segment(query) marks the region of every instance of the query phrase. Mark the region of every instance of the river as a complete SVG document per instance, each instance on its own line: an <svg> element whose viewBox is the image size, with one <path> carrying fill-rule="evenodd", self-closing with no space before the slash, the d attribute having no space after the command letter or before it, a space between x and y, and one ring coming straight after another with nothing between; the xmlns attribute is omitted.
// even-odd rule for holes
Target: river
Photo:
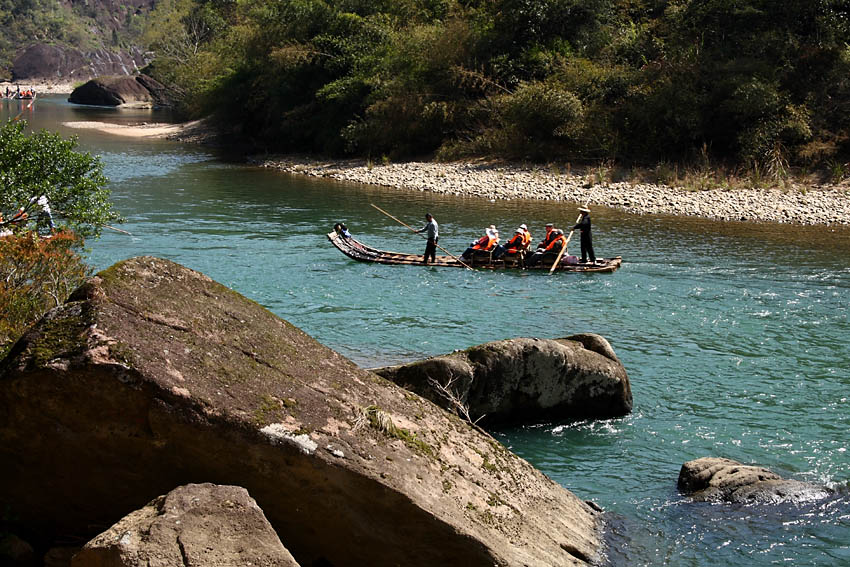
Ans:
<svg viewBox="0 0 850 567"><path fill-rule="evenodd" d="M121 227L133 236L110 231L90 244L89 260L98 270L136 254L162 256L204 273L256 301L365 367L404 362L494 340L522 336L551 338L592 331L607 337L628 371L634 396L634 413L621 419L540 424L496 431L497 438L562 485L605 508L610 518L608 557L613 565L723 566L728 565L850 565L850 369L848 305L850 298L850 229L739 223L632 215L597 207L593 211L595 249L599 256L623 255L623 268L612 274L565 274L513 273L361 264L348 259L330 245L325 236L335 222L344 220L358 238L379 248L421 253L425 242L369 206L373 203L418 227L430 211L440 223L441 245L458 254L492 222L508 235L519 223L527 223L538 241L546 221L566 225L576 219L575 205L525 201L496 202L415 193L301 177L223 161L209 149L161 140L137 140L60 126L62 122L96 120L130 123L168 118L148 112L76 107L49 96L24 115L32 126L78 135L82 149L102 156L116 207L128 220ZM678 494L675 483L682 463L703 456L722 456L767 467L786 477L824 483L837 490L834 497L807 504L772 507L693 504ZM0 102L0 119L18 112L19 102Z"/></svg>

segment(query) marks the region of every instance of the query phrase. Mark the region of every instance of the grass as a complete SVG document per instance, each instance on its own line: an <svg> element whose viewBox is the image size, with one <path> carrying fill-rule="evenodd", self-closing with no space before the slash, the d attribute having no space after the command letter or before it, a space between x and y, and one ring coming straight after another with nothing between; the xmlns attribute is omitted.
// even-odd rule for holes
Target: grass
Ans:
<svg viewBox="0 0 850 567"><path fill-rule="evenodd" d="M359 423L366 422L374 429L382 433L391 438L399 439L412 449L422 454L434 457L434 452L432 447L418 438L415 434L404 428L397 427L392 421L391 416L376 406L373 405L363 409Z"/></svg>
<svg viewBox="0 0 850 567"><path fill-rule="evenodd" d="M590 185L621 182L642 183L679 187L689 191L701 191L719 189L731 190L764 189L774 189L789 190L795 186L803 187L818 184L839 184L850 179L850 163L831 162L828 168L812 171L805 167L793 168L778 154L767 158L766 163L755 162L745 167L739 166L735 167L705 162L687 165L663 161L649 167L635 166L628 167L607 161L585 169L584 177L586 185Z"/></svg>

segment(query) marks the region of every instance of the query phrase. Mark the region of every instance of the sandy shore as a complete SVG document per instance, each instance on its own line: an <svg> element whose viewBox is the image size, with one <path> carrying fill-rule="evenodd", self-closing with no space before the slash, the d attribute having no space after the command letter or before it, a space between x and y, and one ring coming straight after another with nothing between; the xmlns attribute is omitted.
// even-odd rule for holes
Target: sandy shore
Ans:
<svg viewBox="0 0 850 567"><path fill-rule="evenodd" d="M444 163L416 162L370 165L361 160L325 161L301 157L282 156L255 160L259 165L293 173L416 191L484 198L489 200L532 199L563 201L615 208L638 214L666 214L692 216L728 221L740 221L819 225L850 225L850 185L794 187L788 190L770 189L722 189L694 191L669 186L640 183L592 183L586 175L558 171L552 167L485 163Z"/></svg>
<svg viewBox="0 0 850 567"><path fill-rule="evenodd" d="M91 129L110 134L127 137L140 138L163 138L180 132L184 125L178 124L148 123L142 123L135 125L124 125L92 121L85 122L64 122L63 125L70 128L81 129Z"/></svg>
<svg viewBox="0 0 850 567"><path fill-rule="evenodd" d="M190 143L199 143L211 145L215 145L217 140L216 132L211 129L202 119L190 122L177 124L169 123L141 123L131 125L94 121L63 122L64 126L77 129L92 129L101 132L118 136L137 138L161 138Z"/></svg>

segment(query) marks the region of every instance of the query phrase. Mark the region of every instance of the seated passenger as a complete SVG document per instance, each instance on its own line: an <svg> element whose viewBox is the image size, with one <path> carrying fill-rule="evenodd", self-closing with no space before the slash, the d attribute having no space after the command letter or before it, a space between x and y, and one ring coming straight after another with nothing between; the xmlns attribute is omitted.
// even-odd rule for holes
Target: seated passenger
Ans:
<svg viewBox="0 0 850 567"><path fill-rule="evenodd" d="M526 224L521 224L519 228L523 230L524 240L524 246L527 251L533 239L532 235L530 233Z"/></svg>
<svg viewBox="0 0 850 567"><path fill-rule="evenodd" d="M541 242L536 251L526 261L526 266L535 266L548 260L550 264L554 262L561 250L566 244L567 240L562 230L552 227L543 242Z"/></svg>
<svg viewBox="0 0 850 567"><path fill-rule="evenodd" d="M526 233L521 227L516 230L514 236L504 245L498 244L493 251L493 260L500 258L505 255L514 256L526 250L527 246L527 240Z"/></svg>
<svg viewBox="0 0 850 567"><path fill-rule="evenodd" d="M476 251L483 251L488 252L494 249L499 240L498 231L494 225L490 225L485 231L485 235L473 242L471 244L460 257L467 259L471 258Z"/></svg>

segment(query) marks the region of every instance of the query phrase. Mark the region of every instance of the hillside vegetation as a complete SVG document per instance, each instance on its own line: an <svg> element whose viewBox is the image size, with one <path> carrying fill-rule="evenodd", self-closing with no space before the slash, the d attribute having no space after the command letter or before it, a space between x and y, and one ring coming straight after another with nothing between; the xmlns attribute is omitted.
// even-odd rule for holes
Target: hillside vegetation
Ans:
<svg viewBox="0 0 850 567"><path fill-rule="evenodd" d="M850 3L842 0L233 0L161 0L152 16L145 39L158 55L151 72L181 89L183 110L190 115L216 114L217 122L242 135L255 149L397 157L432 154L447 158L482 155L529 159L652 163L719 160L777 174L790 167L828 166L841 175L850 154Z"/></svg>

